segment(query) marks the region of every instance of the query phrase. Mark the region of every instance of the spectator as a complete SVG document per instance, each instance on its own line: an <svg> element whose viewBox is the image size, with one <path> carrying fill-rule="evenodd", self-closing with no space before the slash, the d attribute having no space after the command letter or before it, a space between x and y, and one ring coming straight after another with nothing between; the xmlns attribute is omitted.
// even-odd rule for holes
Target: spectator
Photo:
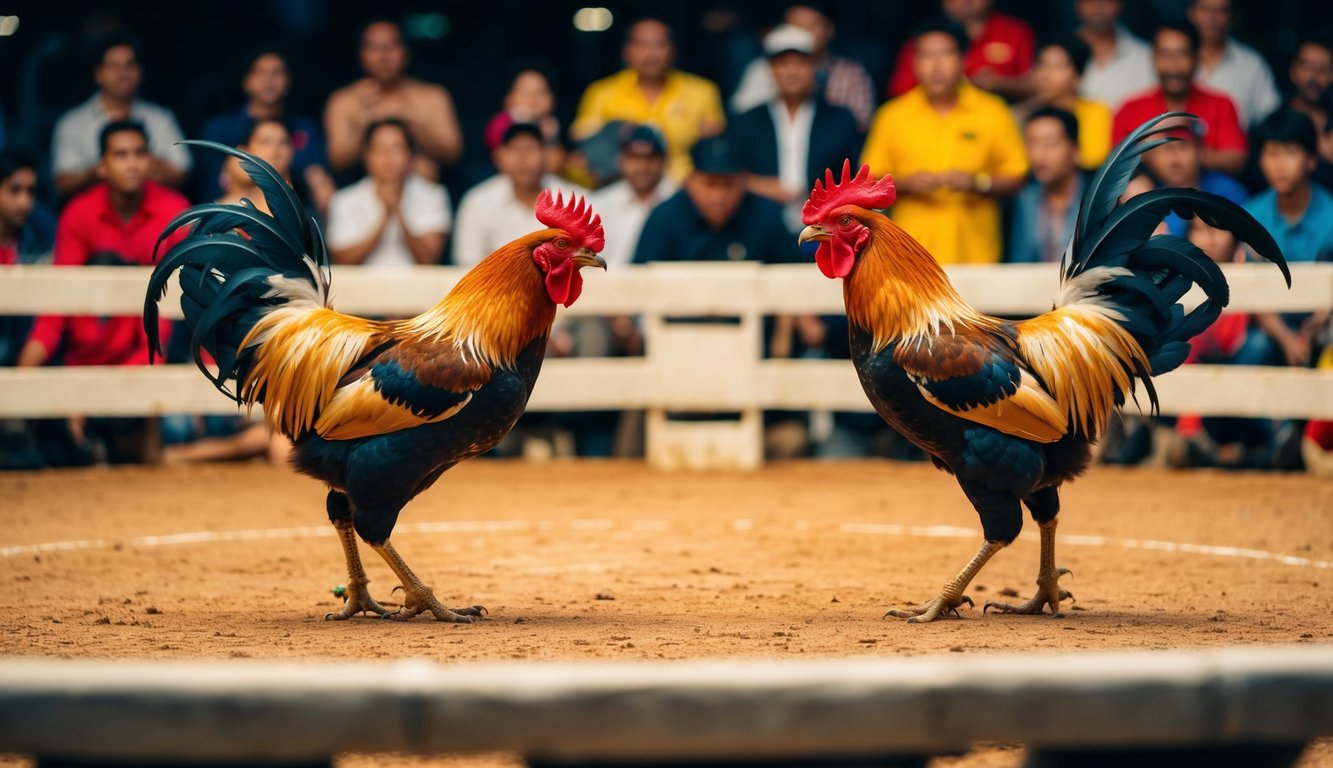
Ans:
<svg viewBox="0 0 1333 768"><path fill-rule="evenodd" d="M1195 188L1221 196L1239 205L1244 203L1248 195L1244 185L1224 173L1203 169L1201 160L1203 151L1201 134L1204 127L1195 121L1187 125L1171 129L1167 134L1179 140L1158 147L1143 154L1143 165L1158 186ZM1184 238L1188 233L1188 224L1172 211L1164 218L1169 234Z"/></svg>
<svg viewBox="0 0 1333 768"><path fill-rule="evenodd" d="M579 173L566 167L569 155L565 141L566 137L556 113L555 98L550 82L543 71L532 66L523 66L514 77L503 101L504 108L489 120L483 131L484 143L494 162L494 155L506 130L515 122L536 124L541 130L543 142L544 168L547 174L561 175L567 170ZM592 182L585 171L579 181Z"/></svg>
<svg viewBox="0 0 1333 768"><path fill-rule="evenodd" d="M1229 96L1235 105L1241 125L1246 128L1259 121L1278 106L1279 100L1277 89L1271 72L1266 62L1254 49L1240 42L1228 34L1232 18L1232 0L1190 0L1187 12L1189 20L1200 33L1199 65L1196 80L1211 89Z"/></svg>
<svg viewBox="0 0 1333 768"><path fill-rule="evenodd" d="M38 176L36 161L28 154L16 148L0 149L0 267L41 262L50 256L54 229L54 220L50 212L37 201L36 193Z"/></svg>
<svg viewBox="0 0 1333 768"><path fill-rule="evenodd" d="M679 181L690 172L690 148L702 137L715 135L725 130L725 119L718 89L711 81L674 69L676 49L670 28L663 22L651 18L637 21L629 27L623 51L626 69L591 84L585 91L580 102L572 132L576 139L589 138L608 122L652 123L661 129L668 144L668 176Z"/></svg>
<svg viewBox="0 0 1333 768"><path fill-rule="evenodd" d="M49 214L37 203L36 192L38 175L36 162L25 153L11 148L0 150L0 274L10 265L38 263L49 259L51 250L52 222ZM28 422L20 419L0 419L0 469L35 469L44 466L46 462ZM32 325L32 317L0 314L0 367L10 367L15 365Z"/></svg>
<svg viewBox="0 0 1333 768"><path fill-rule="evenodd" d="M677 184L665 176L666 141L652 125L629 126L622 139L618 165L622 179L592 193L590 197L591 206L602 216L607 236L602 255L610 268L622 268L632 262L645 222L655 207L677 192ZM594 349L587 341L587 328L574 329L584 332L584 339L571 339L571 352L596 351L600 354L637 355L642 353L642 338L632 318L617 315L596 326L605 331L605 342Z"/></svg>
<svg viewBox="0 0 1333 768"><path fill-rule="evenodd" d="M768 103L756 107L737 118L731 128L732 143L740 154L742 165L749 171L749 190L783 204L787 227L794 233L801 229L801 208L813 184L828 168L839 169L845 159L858 156L862 142L854 116L845 108L829 104L819 96L814 57L816 39L809 31L792 25L780 25L764 38L764 47L778 92Z"/></svg>
<svg viewBox="0 0 1333 768"><path fill-rule="evenodd" d="M511 123L502 135L494 156L499 173L475 186L462 196L458 210L453 243L452 262L462 266L473 266L511 240L533 231L537 226L534 216L536 200L542 189L558 189L566 193L577 192L582 195L584 190L563 182L559 178L545 172L544 136L541 128L535 123Z"/></svg>
<svg viewBox="0 0 1333 768"><path fill-rule="evenodd" d="M1168 111L1181 111L1194 114L1203 119L1205 130L1201 151L1201 162L1204 169L1221 171L1233 176L1239 175L1246 160L1247 142L1234 106L1229 97L1198 85L1194 81L1199 59L1200 38L1192 25L1183 21L1170 21L1159 25L1153 41L1153 63L1159 84L1149 91L1129 100L1115 113L1111 140L1116 144L1146 120Z"/></svg>
<svg viewBox="0 0 1333 768"><path fill-rule="evenodd" d="M407 76L409 53L398 25L394 21L378 20L366 25L361 36L360 61L365 76L332 93L327 103L324 118L329 162L334 171L346 171L353 168L361 158L363 140L369 124L395 117L407 126L418 151L411 168L425 180L437 181L442 166L452 166L460 160L463 149L463 140L451 95L443 87Z"/></svg>
<svg viewBox="0 0 1333 768"><path fill-rule="evenodd" d="M411 169L416 147L408 124L394 117L372 122L366 129L363 141L363 163L367 174L362 180L335 193L329 205L328 242L331 258L335 263L397 268L420 264L439 264L451 223L451 206L446 188L422 178Z"/></svg>
<svg viewBox="0 0 1333 768"><path fill-rule="evenodd" d="M830 52L829 47L836 30L834 23L824 8L809 4L792 4L784 12L784 24L807 30L814 36L814 46L811 56L815 68L818 92L828 104L844 107L854 115L858 130L865 132L875 108L875 101L872 78L861 63ZM753 59L746 69L730 101L732 111L739 114L770 102L778 96L778 88L767 56Z"/></svg>
<svg viewBox="0 0 1333 768"><path fill-rule="evenodd" d="M782 219L781 208L772 201L748 191L746 173L739 156L725 137L714 137L698 142L691 152L694 169L684 183L681 190L656 207L645 222L634 256L634 263L674 261L755 261L763 263L793 262L799 253Z"/></svg>
<svg viewBox="0 0 1333 768"><path fill-rule="evenodd" d="M1081 75L1088 63L1091 51L1078 37L1064 37L1042 43L1038 47L1036 62L1033 69L1034 96L1014 107L1016 118L1023 123L1028 115L1044 107L1052 107L1072 113L1077 121L1079 141L1079 166L1087 170L1095 170L1110 152L1111 111L1101 102L1079 97Z"/></svg>
<svg viewBox="0 0 1333 768"><path fill-rule="evenodd" d="M1328 166L1333 163L1333 125L1328 114L1333 105L1333 46L1326 38L1308 37L1300 43L1290 65L1289 74L1292 84L1292 94L1287 103L1291 108L1307 115L1315 126L1323 174L1316 177L1326 179L1325 186L1333 190L1333 170Z"/></svg>
<svg viewBox="0 0 1333 768"><path fill-rule="evenodd" d="M1293 90L1287 105L1310 116L1318 132L1324 133L1328 126L1330 104L1328 98L1333 81L1333 44L1324 38L1311 36L1300 41L1288 70Z"/></svg>
<svg viewBox="0 0 1333 768"><path fill-rule="evenodd" d="M1073 233L1085 182L1079 167L1079 135L1081 127L1074 115L1057 107L1042 107L1027 117L1024 127L1024 139L1032 177L1016 198L1011 222L1009 246L1005 260L1011 263L1060 262Z"/></svg>
<svg viewBox="0 0 1333 768"><path fill-rule="evenodd" d="M1282 109L1266 118L1257 129L1260 142L1260 165L1269 188L1250 199L1244 206L1274 237L1287 260L1292 263L1333 261L1333 195L1310 180L1316 163L1315 134L1313 124L1304 114L1291 109ZM1313 333L1327 320L1326 310L1312 314L1256 314L1257 327L1267 336L1266 344L1257 343L1248 364L1270 364L1307 365L1311 362Z"/></svg>
<svg viewBox="0 0 1333 768"><path fill-rule="evenodd" d="M1024 98L1033 92L1029 72L1033 62L1034 34L1027 22L993 10L991 0L941 0L944 14L962 27L966 34L963 58L963 73L978 87L1012 99ZM914 37L901 46L887 91L890 98L902 95L918 84L915 68Z"/></svg>
<svg viewBox="0 0 1333 768"><path fill-rule="evenodd" d="M102 154L97 173L105 180L71 200L61 215L56 229L54 263L63 266L102 265L151 265L156 241L166 224L189 205L183 196L149 179L154 159L149 155L147 130L139 123L113 120L102 129L99 142ZM66 365L147 365L150 352L140 317L134 315L109 318L47 315L37 318L30 336L19 355L19 367L36 366L59 360ZM144 419L86 419L76 416L69 420L70 433L76 444L83 444L88 437L103 440L107 458L113 461L154 460L159 446L155 421ZM163 337L169 336L169 323L163 320Z"/></svg>
<svg viewBox="0 0 1333 768"><path fill-rule="evenodd" d="M942 263L999 263L1002 248L998 200L1018 192L1028 168L1019 132L1005 101L972 85L963 77L962 50L967 41L963 30L952 21L941 19L921 24L914 33L914 67L919 85L879 108L861 157L877 175L894 174L898 197L890 215Z"/></svg>
<svg viewBox="0 0 1333 768"><path fill-rule="evenodd" d="M488 151L495 151L506 128L514 122L524 122L538 124L547 143L558 141L561 131L560 121L555 112L556 102L549 78L543 70L534 65L522 65L515 73L503 98L502 110L491 118L484 130L484 141ZM553 172L558 169L547 169Z"/></svg>
<svg viewBox="0 0 1333 768"><path fill-rule="evenodd" d="M1131 96L1151 88L1155 82L1151 47L1118 23L1123 6L1122 0L1075 0L1074 9L1080 24L1076 33L1089 47L1091 54L1090 64L1083 70L1081 94L1086 98L1101 102L1114 112Z"/></svg>
<svg viewBox="0 0 1333 768"><path fill-rule="evenodd" d="M291 131L286 123L275 117L253 119L237 147L269 163L282 176L290 181L295 155ZM240 162L236 158L223 155L225 162L221 165L225 190L221 193L215 202L233 204L238 204L247 199L260 210L269 213L268 201L259 187L242 168Z"/></svg>
<svg viewBox="0 0 1333 768"><path fill-rule="evenodd" d="M333 183L321 165L326 161L326 151L322 131L314 119L289 114L286 105L291 83L290 69L285 55L276 49L264 48L250 56L241 84L246 102L233 112L214 117L206 122L200 134L201 138L229 146L248 144L255 121L279 120L286 125L293 152L291 172L297 181L302 182L316 208L324 214L333 191ZM223 172L225 156L217 152L205 150L196 152L199 199L207 200L216 199L224 195L224 182L236 178Z"/></svg>
<svg viewBox="0 0 1333 768"><path fill-rule="evenodd" d="M821 178L827 168L840 169L845 159L858 156L863 138L855 116L846 108L829 104L819 91L815 58L817 40L811 32L797 25L779 25L764 38L763 45L777 93L765 104L758 105L735 120L730 135L749 176L749 190L782 204L786 226L794 234L802 227L801 208L816 178ZM828 325L840 319L802 315L776 317L769 331L771 357L827 357ZM785 456L804 452L809 441L817 441L831 426L829 414L821 413L812 425L806 414L769 414L768 453Z"/></svg>
<svg viewBox="0 0 1333 768"><path fill-rule="evenodd" d="M50 260L54 225L53 217L37 200L36 192L38 176L36 161L24 152L11 148L0 150L0 271L9 266L39 263ZM31 326L31 318L0 314L0 366L14 366Z"/></svg>
<svg viewBox="0 0 1333 768"><path fill-rule="evenodd" d="M781 206L748 190L745 169L727 137L715 137L699 141L691 151L694 169L677 193L658 206L649 216L635 252L635 263L727 261L748 261L772 264L796 261L800 254L783 221ZM771 458L791 458L803 454L808 446L805 414L771 413L765 415L765 455ZM783 316L765 323L766 351L772 357L791 357L793 329L821 344L826 334L818 318L809 315L798 318ZM704 420L716 419L719 414L689 414L681 418ZM718 322L717 318L686 318L691 322Z"/></svg>
<svg viewBox="0 0 1333 768"><path fill-rule="evenodd" d="M590 204L602 216L606 234L606 242L602 255L610 267L624 266L632 261L644 225L652 209L676 192L677 184L665 176L665 140L657 129L650 125L630 126L621 142L618 166L622 179L590 194Z"/></svg>
<svg viewBox="0 0 1333 768"><path fill-rule="evenodd" d="M98 90L85 102L67 111L55 124L52 142L52 158L55 190L63 197L69 197L97 182L103 158L99 148L99 134L111 122L131 120L143 125L149 140L149 176L153 181L173 187L181 187L191 166L190 154L184 146L177 144L183 137L174 114L164 107L139 99L137 94L141 83L140 55L137 41L123 35L114 35L102 39L98 46L93 75Z"/></svg>
<svg viewBox="0 0 1333 768"><path fill-rule="evenodd" d="M666 176L666 141L654 126L646 125L623 125L617 167L621 179L590 194L589 203L602 217L607 239L601 254L611 269L623 269L632 261L644 224L653 209L676 192L677 184ZM634 317L620 315L609 317L561 318L553 330L547 355L592 357L635 356L643 354L643 338ZM563 424L574 435L581 455L643 456L643 412L627 411L613 417L603 413L584 413L555 418L556 423Z"/></svg>
<svg viewBox="0 0 1333 768"><path fill-rule="evenodd" d="M632 261L644 224L653 209L676 192L677 185L665 176L666 141L652 125L626 126L619 156L620 180L589 194L589 202L602 218L607 234L605 245L601 254L611 268L624 268ZM642 354L642 338L632 318L618 316L609 318L581 318L561 321L552 335L552 346L555 354L566 356L616 356Z"/></svg>

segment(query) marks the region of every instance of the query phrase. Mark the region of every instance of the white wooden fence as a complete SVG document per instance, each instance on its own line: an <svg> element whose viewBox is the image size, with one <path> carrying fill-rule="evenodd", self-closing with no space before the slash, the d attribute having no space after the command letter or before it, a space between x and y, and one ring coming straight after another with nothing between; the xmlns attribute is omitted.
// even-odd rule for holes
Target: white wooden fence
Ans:
<svg viewBox="0 0 1333 768"><path fill-rule="evenodd" d="M755 467L762 461L762 409L870 410L849 361L762 359L762 318L767 314L842 313L841 282L824 279L812 264L773 266L749 264L663 264L587 274L583 296L567 314L577 316L630 314L642 317L647 351L645 358L547 360L529 408L537 411L645 409L648 413L648 458L662 467ZM0 417L235 412L235 405L214 390L190 365L148 368L86 368L0 369ZM1216 415L1333 418L1333 373L1302 369L1187 366L1156 381L1164 413L1203 412ZM141 313L147 268L12 267L0 271L0 314L78 313L104 315ZM352 314L411 315L433 305L462 274L458 269L425 267L399 271L338 267L333 280L336 308ZM985 312L1027 316L1048 310L1057 291L1058 270L1053 264L949 268L950 276L965 298ZM1287 291L1276 268L1264 264L1227 266L1235 311L1308 311L1333 307L1333 265L1293 265L1293 287ZM667 412L739 411L739 422L669 421ZM670 323L672 317L701 315L738 317L739 323L708 325ZM163 305L168 316L180 316L176 297L170 294Z"/></svg>

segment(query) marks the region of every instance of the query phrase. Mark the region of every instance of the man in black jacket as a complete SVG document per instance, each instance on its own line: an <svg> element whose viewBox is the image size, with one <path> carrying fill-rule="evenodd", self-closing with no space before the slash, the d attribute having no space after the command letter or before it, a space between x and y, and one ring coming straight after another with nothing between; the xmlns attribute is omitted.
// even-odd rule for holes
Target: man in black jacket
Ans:
<svg viewBox="0 0 1333 768"><path fill-rule="evenodd" d="M826 168L840 169L844 159L859 157L863 139L852 113L845 108L831 105L819 97L814 59L815 38L808 30L790 25L779 25L764 38L764 48L777 85L777 95L770 101L746 112L733 121L731 131L732 143L740 153L742 163L749 172L749 189L783 205L787 225L794 233L800 229L800 208L814 180L822 176Z"/></svg>

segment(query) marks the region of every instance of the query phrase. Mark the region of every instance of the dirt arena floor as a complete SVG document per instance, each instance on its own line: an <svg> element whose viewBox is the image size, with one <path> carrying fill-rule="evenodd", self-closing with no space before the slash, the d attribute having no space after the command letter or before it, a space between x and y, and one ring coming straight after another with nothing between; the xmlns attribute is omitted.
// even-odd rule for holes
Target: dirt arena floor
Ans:
<svg viewBox="0 0 1333 768"><path fill-rule="evenodd" d="M1078 598L1059 618L982 615L982 602L1031 594L1037 562L1035 526L989 564L969 590L979 608L927 626L880 618L885 609L927 599L973 554L980 541L978 520L952 479L924 465L875 462L778 464L755 473L669 474L622 462L522 463L477 460L456 469L404 511L394 538L401 553L448 604L485 604L491 618L471 626L321 618L339 605L330 589L346 580L341 552L323 513L323 490L313 481L264 464L90 470L0 475L0 579L0 654L89 658L325 659L422 657L446 663L479 660L875 657L911 655L1333 643L1333 481L1301 475L1098 469L1065 490L1056 562L1075 572L1063 582ZM517 766L513 756L491 755L444 760L354 754L340 758L339 766ZM1022 764L1021 747L993 745L934 765L996 768ZM373 594L386 601L394 584L386 565L365 550ZM1324 739L1307 752L1302 767L1333 766L1333 744Z"/></svg>

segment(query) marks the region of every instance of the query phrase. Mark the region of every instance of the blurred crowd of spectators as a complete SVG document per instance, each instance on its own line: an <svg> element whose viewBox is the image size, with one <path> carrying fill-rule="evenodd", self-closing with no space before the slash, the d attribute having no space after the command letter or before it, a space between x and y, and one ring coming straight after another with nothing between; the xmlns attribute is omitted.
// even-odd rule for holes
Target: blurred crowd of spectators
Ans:
<svg viewBox="0 0 1333 768"><path fill-rule="evenodd" d="M1184 18L1162 18L1147 38L1136 37L1120 22L1123 0L1072 0L1076 26L1040 40L1026 20L998 12L989 0L940 0L940 15L917 26L895 55L887 83L879 83L856 57L839 52L835 16L820 3L793 3L757 40L759 50L729 94L678 59L673 29L659 18L640 18L623 26L623 69L587 85L567 126L557 105L550 66L519 63L480 135L465 136L450 91L412 74L404 30L391 18L370 22L360 32L360 77L328 95L321 120L290 111L291 63L280 47L257 48L241 77L239 105L204 122L195 137L248 150L277 167L322 221L333 261L392 269L418 264L473 265L503 243L532 229L536 196L550 187L588 195L605 222L610 268L661 260L796 262L800 207L815 178L847 157L894 175L899 197L889 214L943 263L1056 262L1066 248L1087 176L1130 129L1163 111L1188 111L1203 119L1174 129L1181 140L1148 153L1130 194L1163 185L1198 187L1240 202L1270 229L1290 262L1333 261L1333 102L1333 42L1315 32L1281 55L1276 78L1266 58L1236 37L1230 0L1186 0ZM0 142L0 264L148 264L162 225L193 202L264 201L232 158L177 143L185 136L171 107L141 99L143 50L128 30L114 29L99 40L91 66L91 96L56 119L45 157ZM15 466L282 453L245 420L180 416L148 431L142 420L77 419L37 424L6 424L0 462ZM138 318L50 317L0 317L0 365L139 365L148 360ZM1191 418L1181 420L1160 452L1174 464L1295 468L1303 442L1333 449L1328 428L1319 425ZM1226 316L1194 350L1201 361L1273 365L1329 365L1327 311L1301 315ZM773 455L910 455L872 414L784 414L771 420L798 423L797 438L769 441ZM770 322L766 347L773 356L846 357L845 319L794 316ZM643 342L631 317L563 323L552 336L552 355L640 355ZM633 455L636 430L620 417L556 417L556 452ZM1172 217L1161 225L1223 262L1247 258L1226 234ZM1151 428L1129 421L1104 458L1130 464L1152 452ZM467 149L492 174L460 185L456 171Z"/></svg>

